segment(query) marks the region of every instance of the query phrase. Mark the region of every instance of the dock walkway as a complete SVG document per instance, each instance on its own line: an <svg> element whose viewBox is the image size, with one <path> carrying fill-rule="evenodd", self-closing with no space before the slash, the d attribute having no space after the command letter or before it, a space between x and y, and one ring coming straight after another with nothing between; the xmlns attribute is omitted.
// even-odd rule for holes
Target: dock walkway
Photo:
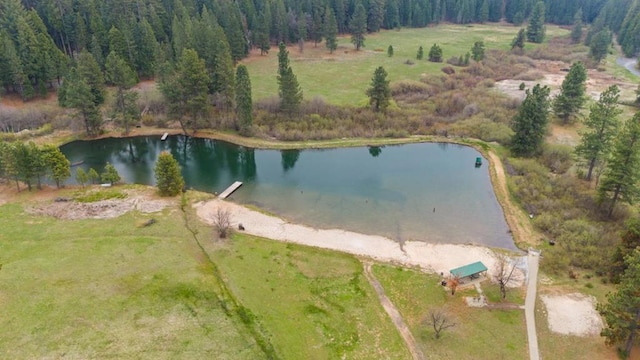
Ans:
<svg viewBox="0 0 640 360"><path fill-rule="evenodd" d="M221 199L225 199L229 196L243 184L242 182L238 181L236 181L230 186L222 193L218 196Z"/></svg>

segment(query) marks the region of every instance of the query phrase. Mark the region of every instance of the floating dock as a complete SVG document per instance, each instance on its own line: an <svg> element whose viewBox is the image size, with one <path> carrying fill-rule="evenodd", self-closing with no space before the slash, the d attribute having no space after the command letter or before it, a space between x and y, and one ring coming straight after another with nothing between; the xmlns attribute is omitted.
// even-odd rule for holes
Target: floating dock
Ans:
<svg viewBox="0 0 640 360"><path fill-rule="evenodd" d="M225 199L229 196L243 184L242 182L238 181L236 181L230 186L222 193L218 196L221 199Z"/></svg>
<svg viewBox="0 0 640 360"><path fill-rule="evenodd" d="M161 138L161 141L165 141L167 138L169 134L170 133L164 133Z"/></svg>

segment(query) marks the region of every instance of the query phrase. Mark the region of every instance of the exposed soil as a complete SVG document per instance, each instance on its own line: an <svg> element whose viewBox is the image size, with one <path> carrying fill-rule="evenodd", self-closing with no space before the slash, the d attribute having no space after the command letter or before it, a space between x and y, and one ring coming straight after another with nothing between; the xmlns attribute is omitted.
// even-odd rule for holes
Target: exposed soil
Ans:
<svg viewBox="0 0 640 360"><path fill-rule="evenodd" d="M580 336L598 336L603 326L602 320L595 309L596 300L592 297L578 293L573 293L561 296L549 295L541 295L540 297L546 308L548 324L551 331L562 334Z"/></svg>

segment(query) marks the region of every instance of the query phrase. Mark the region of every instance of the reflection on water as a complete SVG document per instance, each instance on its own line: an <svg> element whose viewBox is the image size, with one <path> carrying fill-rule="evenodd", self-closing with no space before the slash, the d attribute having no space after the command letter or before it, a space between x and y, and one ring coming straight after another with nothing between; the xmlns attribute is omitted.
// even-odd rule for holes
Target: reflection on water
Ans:
<svg viewBox="0 0 640 360"><path fill-rule="evenodd" d="M141 137L122 139L105 139L87 142L75 142L63 146L62 150L72 163L83 161L82 168L92 167L101 172L106 162L112 163L120 173L124 181L145 184L154 184L153 167L158 154L163 150L170 151L180 163L187 186L204 191L219 193L235 181L241 181L245 184L228 199L241 203L253 204L293 221L319 227L342 228L365 233L384 235L400 241L413 240L453 243L473 243L515 249L500 207L493 192L486 166L474 168L475 158L481 155L472 148L451 144L411 144L398 146L351 148L325 150L257 150L213 140L171 136L164 142L158 137Z"/></svg>

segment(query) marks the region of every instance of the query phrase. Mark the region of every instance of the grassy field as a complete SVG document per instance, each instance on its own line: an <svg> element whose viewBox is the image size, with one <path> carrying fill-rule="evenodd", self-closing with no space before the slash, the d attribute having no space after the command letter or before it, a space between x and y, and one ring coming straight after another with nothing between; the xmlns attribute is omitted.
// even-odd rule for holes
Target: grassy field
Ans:
<svg viewBox="0 0 640 360"><path fill-rule="evenodd" d="M525 359L527 355L527 345L524 312L520 310L493 310L467 307L462 297L476 295L475 290L459 291L452 298L440 285L438 276L425 274L419 271L404 269L378 264L374 269L374 273L385 289L390 299L400 311L423 351L431 359ZM457 325L445 331L440 340L434 339L433 330L422 322L431 309L445 309Z"/></svg>
<svg viewBox="0 0 640 360"><path fill-rule="evenodd" d="M106 358L129 359L147 358L196 359L207 358L228 359L255 359L264 357L240 320L227 316L217 301L215 279L200 259L199 250L189 238L178 214L153 215L159 223L143 229L137 225L150 217L132 213L115 219L68 221L27 215L20 204L6 204L0 207L0 293L0 349L6 359L63 358Z"/></svg>
<svg viewBox="0 0 640 360"><path fill-rule="evenodd" d="M245 305L253 311L259 321L270 331L272 343L285 359L406 359L410 356L395 328L379 303L376 295L364 276L361 263L352 256L319 249L271 241L236 233L231 241L225 243L212 252L212 257L220 268L232 290Z"/></svg>
<svg viewBox="0 0 640 360"><path fill-rule="evenodd" d="M387 31L367 35L364 49L356 52L348 36L339 38L339 48L331 55L323 43L314 48L312 43L306 43L302 54L296 45L289 48L291 65L308 100L318 96L333 104L344 105L358 105L366 102L365 92L370 83L375 68L382 65L389 74L391 82L408 79L417 80L424 74L439 73L449 57L463 55L470 50L476 41L483 41L487 49L508 49L519 28L509 25L447 25L425 28L409 28ZM254 100L277 96L277 48L272 48L269 54L265 56L255 53L249 58L243 61L247 66L251 76L253 96ZM429 49L436 42L443 50L444 63L434 63L427 61ZM547 37L566 34L569 31L547 24ZM419 45L424 48L424 60L417 60L416 56ZM387 57L387 49L390 44L394 49L394 57ZM527 48L532 48L538 45L527 43ZM413 61L413 65L404 64L406 60Z"/></svg>

